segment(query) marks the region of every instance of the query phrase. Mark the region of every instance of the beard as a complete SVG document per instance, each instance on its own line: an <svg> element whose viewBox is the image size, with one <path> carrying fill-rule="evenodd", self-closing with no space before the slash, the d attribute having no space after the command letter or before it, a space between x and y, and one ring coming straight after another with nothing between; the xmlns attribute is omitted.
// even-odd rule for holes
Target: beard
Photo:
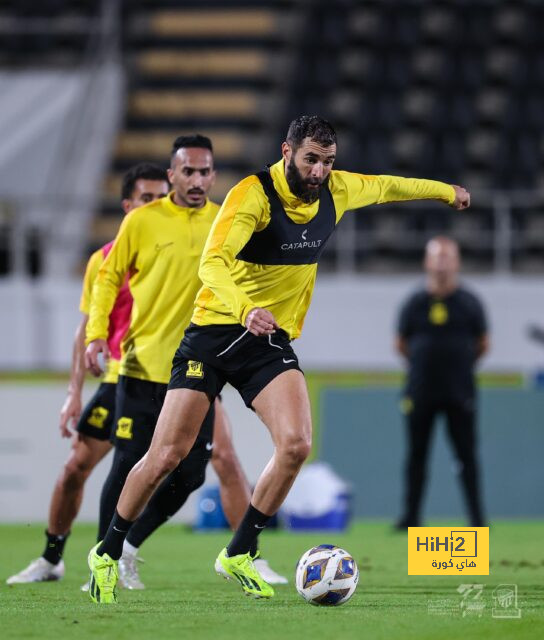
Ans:
<svg viewBox="0 0 544 640"><path fill-rule="evenodd" d="M304 179L295 164L292 156L287 166L286 179L291 192L300 200L307 204L311 204L319 199L323 188L327 184L329 175L322 181L316 178L312 178ZM308 185L319 185L319 188L313 188Z"/></svg>

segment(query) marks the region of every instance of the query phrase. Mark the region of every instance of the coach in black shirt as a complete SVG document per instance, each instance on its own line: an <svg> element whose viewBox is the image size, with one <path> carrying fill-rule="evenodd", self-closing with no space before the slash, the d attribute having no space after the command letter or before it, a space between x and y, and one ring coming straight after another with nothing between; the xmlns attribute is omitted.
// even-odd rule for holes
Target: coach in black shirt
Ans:
<svg viewBox="0 0 544 640"><path fill-rule="evenodd" d="M477 297L459 284L458 277L460 263L458 245L448 237L437 237L430 240L426 247L424 266L427 276L426 287L412 294L404 304L399 318L396 348L408 361L408 379L402 407L406 417L409 447L406 469L405 511L397 527L420 526L420 510L426 475L428 454L435 417L441 413L446 417L448 434L460 467L460 475L471 526L484 526L484 520L481 505L476 452L476 394L474 371L476 362L488 349L487 325L483 308Z"/></svg>

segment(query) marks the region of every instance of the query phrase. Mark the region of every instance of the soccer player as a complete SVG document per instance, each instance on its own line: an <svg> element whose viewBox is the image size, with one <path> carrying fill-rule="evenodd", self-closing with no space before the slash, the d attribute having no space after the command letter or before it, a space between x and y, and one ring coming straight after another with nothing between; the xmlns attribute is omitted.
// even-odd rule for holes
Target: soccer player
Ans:
<svg viewBox="0 0 544 640"><path fill-rule="evenodd" d="M65 544L81 504L85 482L97 464L111 450L110 434L115 408L115 390L118 374L120 355L120 342L129 325L132 301L126 281L121 287L109 316L107 338L110 355L102 380L95 394L82 411L81 397L85 374L84 357L85 348L84 340L89 311L92 288L97 272L112 246L112 241L92 254L87 264L80 303L81 319L75 334L68 392L60 414L61 437L72 438L71 452L55 485L50 504L45 548L43 554L23 570L7 579L8 584L58 580L64 576L65 568L62 558ZM156 165L141 163L131 168L123 177L121 196L121 205L125 213L166 195L169 187L166 171ZM101 522L107 528L110 519L101 506ZM75 428L75 435L70 428Z"/></svg>
<svg viewBox="0 0 544 640"><path fill-rule="evenodd" d="M439 414L445 414L448 432L460 469L460 478L471 526L485 526L480 492L478 462L476 452L476 389L474 371L477 361L489 350L489 340L484 309L479 299L459 283L460 256L457 243L449 238L440 236L431 239L426 245L424 265L427 277L425 287L414 292L404 303L400 314L396 344L397 351L406 359L408 366L407 388L402 404L406 420L409 448L406 463L406 478L404 512L397 525L398 530L421 525L420 512L425 483L429 449L435 417Z"/></svg>
<svg viewBox="0 0 544 640"><path fill-rule="evenodd" d="M215 178L211 140L203 136L181 136L174 143L168 176L174 189L168 196L134 211L124 219L111 251L99 271L95 282L87 331L87 366L96 375L101 373L97 354L108 356L107 319L118 291L127 274L134 301L130 327L122 344L122 356L116 399L114 460L103 491L113 517L117 501L129 471L148 450L167 389L173 355L192 314L195 296L201 285L198 273L200 259L208 233L220 207L206 198ZM135 588L141 588L133 559L135 551L148 536L178 510L190 494L203 483L207 464L212 456L214 417L218 413L222 448L216 468L224 484L238 484L236 497L226 504L232 524L238 525L233 509L240 511L240 502L244 498L243 510L248 508L249 492L234 453L221 407L218 403L209 403L187 457L173 469L144 511L143 516L131 528L124 547L125 560L119 566L131 574ZM104 602L108 595L91 579L91 599ZM279 581L285 581L264 563L261 567Z"/></svg>
<svg viewBox="0 0 544 640"><path fill-rule="evenodd" d="M461 210L469 206L471 198L465 189L436 181L383 176L372 176L332 170L336 154L336 132L328 122L316 116L301 116L291 123L282 150L282 159L267 170L245 178L229 192L213 225L198 269L203 285L197 295L191 323L174 358L170 384L149 451L130 472L105 539L88 554L94 582L105 595L102 602L114 602L118 559L121 555L124 535L163 479L192 450L205 415L226 382L232 384L269 429L276 450L257 483L248 510L228 546L220 552L215 565L219 574L237 580L245 593L257 597L273 597L274 591L256 570L250 553L257 537L279 509L311 447L311 417L307 387L290 340L299 337L311 299L320 254L345 211L377 203L422 199L435 199Z"/></svg>

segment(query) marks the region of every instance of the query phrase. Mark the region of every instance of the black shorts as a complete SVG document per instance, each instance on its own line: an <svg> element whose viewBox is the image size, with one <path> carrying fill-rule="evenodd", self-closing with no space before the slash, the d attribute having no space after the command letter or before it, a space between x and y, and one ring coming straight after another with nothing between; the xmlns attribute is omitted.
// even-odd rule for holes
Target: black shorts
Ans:
<svg viewBox="0 0 544 640"><path fill-rule="evenodd" d="M213 402L227 382L237 389L247 406L251 408L254 399L274 378L285 371L292 369L300 370L297 356L293 350L287 333L281 329L271 336L255 336L240 325L220 325L198 326L192 323L187 329L183 339L174 357L169 389L184 388L193 389L205 392Z"/></svg>
<svg viewBox="0 0 544 640"><path fill-rule="evenodd" d="M140 458L148 451L159 415L162 408L167 390L167 385L121 375L118 380L117 387L115 422L115 427L112 431L112 441L117 448L129 451ZM212 403L203 423L196 442L193 448L206 447L211 451L213 440L213 426L215 415L214 407Z"/></svg>
<svg viewBox="0 0 544 640"><path fill-rule="evenodd" d="M115 413L116 391L116 384L110 383L101 383L91 399L84 408L77 425L76 430L80 433L94 438L100 440L106 440L110 439Z"/></svg>

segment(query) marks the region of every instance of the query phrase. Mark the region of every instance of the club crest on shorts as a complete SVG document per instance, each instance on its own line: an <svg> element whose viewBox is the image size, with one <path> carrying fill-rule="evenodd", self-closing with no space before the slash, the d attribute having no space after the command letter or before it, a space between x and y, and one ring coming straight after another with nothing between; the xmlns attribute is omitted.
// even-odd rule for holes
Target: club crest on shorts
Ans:
<svg viewBox="0 0 544 640"><path fill-rule="evenodd" d="M104 407L98 406L92 409L91 414L87 420L88 424L97 428L104 428L105 421L109 414L109 410Z"/></svg>
<svg viewBox="0 0 544 640"><path fill-rule="evenodd" d="M189 359L187 367L186 377L199 378L204 378L203 363L196 361L190 360Z"/></svg>
<svg viewBox="0 0 544 640"><path fill-rule="evenodd" d="M133 419L126 417L120 417L117 423L116 437L123 439L132 439L133 435Z"/></svg>

